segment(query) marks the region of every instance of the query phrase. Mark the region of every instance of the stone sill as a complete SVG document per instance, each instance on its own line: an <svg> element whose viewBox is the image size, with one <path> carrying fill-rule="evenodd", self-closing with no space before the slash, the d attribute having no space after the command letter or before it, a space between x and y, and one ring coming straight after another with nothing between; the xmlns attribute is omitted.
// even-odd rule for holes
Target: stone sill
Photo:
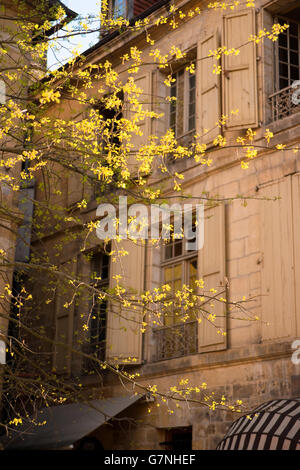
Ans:
<svg viewBox="0 0 300 470"><path fill-rule="evenodd" d="M161 376L172 375L182 371L187 372L192 372L193 370L217 368L220 367L227 367L244 363L248 363L273 359L291 357L293 350L290 348L294 338L283 341L272 342L261 344L257 344L214 352L201 353L183 357L170 359L152 363L145 363L141 369L141 374L143 378L150 376Z"/></svg>

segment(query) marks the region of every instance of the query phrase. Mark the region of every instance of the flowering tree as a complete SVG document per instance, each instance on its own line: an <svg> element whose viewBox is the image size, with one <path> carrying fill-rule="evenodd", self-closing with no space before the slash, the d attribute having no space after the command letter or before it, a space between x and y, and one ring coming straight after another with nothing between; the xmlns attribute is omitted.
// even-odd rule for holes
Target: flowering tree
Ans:
<svg viewBox="0 0 300 470"><path fill-rule="evenodd" d="M190 400L204 406L241 411L243 406L241 401L230 403L225 396L217 397L207 390L207 383L189 384L185 378L163 391L155 385L144 385L137 368L132 371L125 366L135 361L131 357L123 358L123 364L114 363L85 347L95 316L95 304L119 306L119 315L125 308L136 311L136 328L146 335L149 327L163 325L163 319L176 310L179 323L193 319L200 323L209 322L221 336L226 334L215 311L218 304L226 304L226 314L254 321L261 321L248 312L249 299L244 298L237 302L229 302L226 295L227 286L207 287L203 279L197 277L192 283L175 290L166 282L153 290L130 294L119 273L114 276L115 286L107 286L96 269L92 276L84 271L79 272L73 261L79 256L82 267L92 260L99 218L86 215L92 200L117 206L119 196L127 196L128 203L159 204L174 198L181 203L191 199L182 186L184 175L168 163L189 158L201 167L214 165L214 157L221 148L241 148L241 172L247 169L260 150L254 143L255 130L250 128L237 137L235 143L227 142L221 131L227 120L239 113L237 109L231 110L231 115L222 115L215 126L220 130L209 147L205 142L205 134L196 133L188 146L177 140L172 127L161 135L151 135L136 148L133 140L142 136L141 123L164 119L163 108L177 102L172 93L163 98L154 94L145 104L145 94L136 81L140 71L146 65L153 64L164 73L164 85L171 90L176 80L170 64L184 63L187 71L192 77L199 61L209 58L213 60L212 74L216 76L223 72L221 64L224 57L242 55L242 47L219 47L210 50L206 57L188 58L185 52L173 45L166 54L155 46L161 27L173 31L203 12L199 7L179 10L171 4L165 13L152 19L148 16L132 21L110 17L108 2L103 2L98 16L79 19L73 30L67 21L65 8L55 3L50 9L46 0L29 13L25 2L16 1L14 14L3 13L4 33L0 41L1 119L0 140L1 157L0 164L0 225L3 238L13 240L12 246L0 248L1 276L1 339L6 343L7 363L1 370L3 413L2 425L8 428L22 422L22 417L44 404L55 404L88 398L79 373L70 375L59 371L53 355L78 358L83 361L89 374L101 374L107 370L133 386L137 392L149 391L158 402L166 403L169 410ZM119 56L93 62L90 54L79 55L75 50L68 62L55 70L48 71L45 59L48 49L62 44L71 50L69 43L75 35L89 34L98 30L101 37L143 34L147 45L147 55L136 46L129 47ZM75 308L79 321L74 327L75 345L58 338L53 323L53 310L58 301L61 309ZM122 246L122 236L118 235L112 241L108 235L101 243L103 252L112 264L125 264L130 248ZM248 44L277 40L279 34L289 26L275 23L269 31L263 30L248 39ZM130 215L125 236L133 246L146 243L133 234L144 229L143 222ZM248 195L222 196L200 193L195 199L214 205L240 197L246 206ZM235 10L240 2L213 2L205 8L219 12ZM74 203L68 203L65 188L68 181L74 181L75 193L80 187L81 197ZM173 226L170 222L164 229L170 229L171 236L151 240L151 245L169 243L177 237ZM73 255L67 263L60 263L67 246L74 246ZM273 135L268 129L265 135L265 147L270 149ZM120 227L119 215L112 221L113 227ZM160 181L167 178L166 192ZM246 8L254 8L254 2L247 2ZM16 259L12 254L16 242L17 246ZM286 147L277 144L277 148L284 151Z"/></svg>

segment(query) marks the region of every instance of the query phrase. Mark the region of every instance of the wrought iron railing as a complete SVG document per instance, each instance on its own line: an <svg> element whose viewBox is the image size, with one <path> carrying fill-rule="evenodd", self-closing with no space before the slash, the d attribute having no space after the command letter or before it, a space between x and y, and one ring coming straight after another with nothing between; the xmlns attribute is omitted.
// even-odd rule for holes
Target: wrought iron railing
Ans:
<svg viewBox="0 0 300 470"><path fill-rule="evenodd" d="M158 361L166 359L184 356L197 353L198 349L198 321L191 321L166 327L158 328L153 329L153 332L155 348L153 360Z"/></svg>
<svg viewBox="0 0 300 470"><path fill-rule="evenodd" d="M272 110L272 117L273 121L279 120L285 117L296 113L300 111L300 105L299 101L300 95L300 83L295 86L292 85L283 89L269 96L271 102Z"/></svg>

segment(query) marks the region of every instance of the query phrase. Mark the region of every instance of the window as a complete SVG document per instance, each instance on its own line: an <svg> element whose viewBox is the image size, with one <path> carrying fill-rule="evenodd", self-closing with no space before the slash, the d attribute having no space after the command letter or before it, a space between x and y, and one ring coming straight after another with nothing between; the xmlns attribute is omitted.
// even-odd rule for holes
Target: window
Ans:
<svg viewBox="0 0 300 470"><path fill-rule="evenodd" d="M176 98L176 100L171 100L170 104L169 119L169 126L174 132L177 139L195 130L195 122L196 110L195 106L196 100L196 75L191 73L184 68L171 75L173 80L170 91L170 98Z"/></svg>
<svg viewBox="0 0 300 470"><path fill-rule="evenodd" d="M300 79L299 53L300 51L300 23L292 21L288 19L277 17L279 18L275 18L275 22L282 25L289 24L289 28L280 34L277 42L276 43L276 51L277 59L276 63L277 69L277 91L290 86L294 83L293 82Z"/></svg>
<svg viewBox="0 0 300 470"><path fill-rule="evenodd" d="M298 100L294 101L295 91L299 92L300 86L296 83L300 78L300 10L299 8L290 13L290 17L278 16L274 17L273 21L282 25L287 24L290 26L279 35L278 39L274 45L275 55L275 88L274 93L270 97L272 105L272 116L273 120L277 120L298 112L300 108Z"/></svg>
<svg viewBox="0 0 300 470"><path fill-rule="evenodd" d="M118 92L114 101L115 105L111 106L110 101L112 95L105 95L94 108L99 114L101 121L101 127L98 132L98 148L100 152L99 156L97 155L96 159L100 158L102 166L106 166L110 163L107 162L107 156L110 149L114 155L117 153L121 144L119 136L121 129L121 122L123 115L123 110L124 96L123 92ZM109 189L106 182L96 181L93 188L93 198L100 196L104 191ZM114 173L114 178L118 175L116 170Z"/></svg>
<svg viewBox="0 0 300 470"><path fill-rule="evenodd" d="M163 260L161 264L164 284L169 284L171 288L169 297L170 305L165 311L164 320L164 326L154 330L154 334L156 341L155 359L160 360L192 354L196 353L198 349L198 323L192 311L187 312L181 302L177 300L175 293L182 289L183 285L187 285L194 290L197 277L198 254L196 250L187 250L184 238L178 239L171 239L163 248ZM193 231L196 229L194 224Z"/></svg>
<svg viewBox="0 0 300 470"><path fill-rule="evenodd" d="M107 300L100 300L97 293L94 293L90 301L89 310L89 319L88 323L89 329L89 337L84 352L95 356L99 359L105 361L106 345L107 310ZM90 281L93 286L101 291L105 291L109 286L109 256L101 251L93 253L90 259ZM87 360L84 365L85 369L89 369L96 364L92 361Z"/></svg>
<svg viewBox="0 0 300 470"><path fill-rule="evenodd" d="M175 292L181 289L183 284L188 285L193 288L195 287L195 281L197 277L197 254L196 250L190 251L185 250L185 244L184 239L174 239L165 245L164 250L164 260L162 264L163 272L163 280L165 284L169 284L171 287L171 293L173 297ZM180 306L177 309L174 301L170 313L165 315L165 325L172 325L176 323L180 323L183 314Z"/></svg>
<svg viewBox="0 0 300 470"><path fill-rule="evenodd" d="M125 19L127 16L127 4L126 0L113 0L112 7L112 15L115 20L121 17Z"/></svg>
<svg viewBox="0 0 300 470"><path fill-rule="evenodd" d="M114 95L105 95L93 108L98 111L102 121L105 122L103 129L101 129L101 136L99 136L99 145L103 145L103 151L107 153L108 147L113 148L114 146L119 147L120 145L119 133L120 131L119 127L120 121L123 116L123 111L124 95L122 91L117 93ZM111 105L111 99L113 103Z"/></svg>
<svg viewBox="0 0 300 470"><path fill-rule="evenodd" d="M192 426L188 427L182 427L166 430L166 441L160 443L160 445L164 447L165 450L192 450Z"/></svg>

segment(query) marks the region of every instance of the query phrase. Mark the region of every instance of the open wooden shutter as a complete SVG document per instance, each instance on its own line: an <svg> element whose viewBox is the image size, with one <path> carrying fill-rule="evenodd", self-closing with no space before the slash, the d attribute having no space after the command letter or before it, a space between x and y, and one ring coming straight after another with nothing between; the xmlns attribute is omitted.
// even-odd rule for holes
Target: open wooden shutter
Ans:
<svg viewBox="0 0 300 470"><path fill-rule="evenodd" d="M261 190L262 195L269 198L280 197L280 199L275 201L261 201L262 248L263 255L262 276L262 320L267 323L263 323L262 328L262 336L263 340L267 340L288 337L295 334L295 298L294 273L292 223L292 204L291 177L289 176L266 187Z"/></svg>
<svg viewBox="0 0 300 470"><path fill-rule="evenodd" d="M220 89L221 84L220 75L214 74L213 69L215 62L213 58L208 56L209 52L218 48L219 46L218 34L216 33L211 35L199 42L198 47L197 78L197 93L198 97L197 102L197 114L199 123L198 126L203 143L211 143L220 133L220 128L216 125L221 116Z"/></svg>
<svg viewBox="0 0 300 470"><path fill-rule="evenodd" d="M67 280L62 279L59 283L56 299L56 327L55 342L54 367L58 373L70 373L71 361L71 355L73 324L74 302L72 302L70 306L65 306L70 303L73 296L74 291ZM76 263L72 261L63 264L60 268L60 270L74 277L75 275Z"/></svg>
<svg viewBox="0 0 300 470"><path fill-rule="evenodd" d="M142 337L141 328L142 314L141 309L134 309L133 306L128 308L121 307L120 303L115 301L109 303L108 314L107 341L106 357L108 362L117 363L126 363L129 358L134 359L133 364L141 363L142 357ZM126 288L127 293L139 294L143 291L144 283L144 253L145 247L139 242L136 244L129 240L124 240L117 245L117 250L124 250L128 251L129 255L123 256L115 262L111 262L110 287L116 287L116 281L113 276L121 275L120 285ZM115 243L112 249L116 249Z"/></svg>
<svg viewBox="0 0 300 470"><path fill-rule="evenodd" d="M209 289L215 288L218 293L222 293L221 297L226 298L226 293L222 291L226 290L225 277L225 209L224 204L205 209L204 232L204 246L198 253L198 266L199 278L204 279L204 291L210 295L217 295L209 292ZM212 301L214 308L209 307L209 302L206 306L207 310L217 315L215 322L211 323L204 318L199 325L198 334L199 352L215 351L225 349L227 345L227 336L217 332L220 329L226 333L226 304L218 301Z"/></svg>
<svg viewBox="0 0 300 470"><path fill-rule="evenodd" d="M226 123L226 128L231 129L240 129L252 127L257 127L258 123L257 88L256 46L254 41L249 42L250 35L255 34L255 13L254 9L248 9L224 16L223 21L223 45L229 49L234 48L241 50L239 55L228 55L223 56L223 114L228 115L229 119ZM231 114L231 111L239 110L238 114Z"/></svg>

